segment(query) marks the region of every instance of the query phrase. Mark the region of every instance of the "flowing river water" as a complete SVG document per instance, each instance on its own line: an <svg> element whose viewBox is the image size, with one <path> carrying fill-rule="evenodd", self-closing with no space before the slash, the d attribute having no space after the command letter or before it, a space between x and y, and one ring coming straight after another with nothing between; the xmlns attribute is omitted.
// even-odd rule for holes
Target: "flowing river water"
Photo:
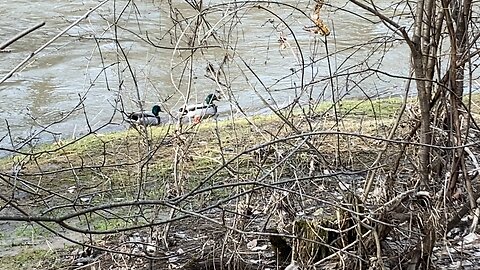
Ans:
<svg viewBox="0 0 480 270"><path fill-rule="evenodd" d="M147 110L157 103L166 111L174 112L185 103L201 102L206 94L218 91L223 99L218 103L220 117L226 117L269 112L261 98L277 108L287 105L298 97L303 102L338 99L347 96L368 97L380 97L403 94L403 80L379 74L359 75L358 70L378 70L396 76L407 76L409 55L406 45L387 27L364 11L347 1L333 1L322 8L321 17L332 33L326 39L304 29L313 23L292 5L309 15L313 11L314 1L284 1L280 4L268 4L261 8L236 1L204 1L204 17L208 22L201 25L195 45L212 47L196 49L191 59L192 50L173 50L175 46L188 48L193 37L192 32L198 14L184 1L176 1L171 8L166 1L107 1L79 22L74 23L101 2L57 0L53 1L0 0L0 44L43 20L45 25L14 43L1 52L0 79L5 80L0 85L0 157L28 144L77 137L92 129L101 132L126 129L121 111L139 110L140 105ZM8 78L5 77L25 59L70 26L75 25L37 53ZM386 14L403 9L383 0L377 2ZM206 69L210 65L216 70L224 67L218 84ZM397 21L408 26L407 18ZM300 92L301 84L311 86ZM302 60L305 66L304 73L300 72ZM173 29L173 20L181 23ZM330 79L330 75L340 75Z"/></svg>

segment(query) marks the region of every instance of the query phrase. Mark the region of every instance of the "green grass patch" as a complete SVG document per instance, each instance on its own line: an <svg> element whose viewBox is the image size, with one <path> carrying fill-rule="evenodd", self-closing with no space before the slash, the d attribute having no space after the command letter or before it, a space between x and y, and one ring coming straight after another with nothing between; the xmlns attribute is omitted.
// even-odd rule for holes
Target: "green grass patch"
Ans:
<svg viewBox="0 0 480 270"><path fill-rule="evenodd" d="M33 239L50 235L52 234L45 229L35 224L24 224L26 225L21 225L16 228L14 233L16 237L25 238L29 238Z"/></svg>
<svg viewBox="0 0 480 270"><path fill-rule="evenodd" d="M31 248L24 248L17 255L11 256L0 256L0 269L5 270L13 270L20 269L18 270L29 269L58 269L59 267L56 256L52 251L48 250L38 250Z"/></svg>
<svg viewBox="0 0 480 270"><path fill-rule="evenodd" d="M343 116L356 115L365 115L370 117L379 118L390 118L395 116L399 111L404 101L400 98L394 97L392 98L386 98L370 100L366 99L359 100L355 99L341 101L339 104L340 110ZM413 100L408 100L411 102Z"/></svg>

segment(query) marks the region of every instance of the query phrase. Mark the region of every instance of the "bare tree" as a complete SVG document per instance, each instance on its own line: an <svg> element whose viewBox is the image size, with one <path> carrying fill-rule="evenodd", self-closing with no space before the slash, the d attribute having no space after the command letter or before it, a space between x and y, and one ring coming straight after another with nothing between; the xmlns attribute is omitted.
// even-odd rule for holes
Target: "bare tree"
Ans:
<svg viewBox="0 0 480 270"><path fill-rule="evenodd" d="M470 106L463 103L465 84L465 72L466 68L476 56L470 52L477 38L478 33L470 31L472 24L472 1L417 1L412 15L414 20L411 37L406 29L381 13L376 5L353 0L352 2L370 12L383 21L386 26L394 28L409 46L411 52L412 66L414 71L420 111L419 125L417 125L420 143L418 168L421 178L422 189L438 192L437 188L431 189L445 178L446 184L445 188L441 188L441 193L449 199L458 189L458 179L461 172L472 210L476 208L476 196L472 186L471 177L468 173L465 153L470 124L474 121L469 111ZM429 222L422 231L424 238L416 247L416 252L410 253L410 269L427 269L431 263L430 258L439 227L434 223ZM432 145L439 145L449 146L452 150L436 150L432 152ZM467 78L471 79L474 75L471 68ZM467 88L471 94L471 85ZM444 47L447 53L443 55ZM469 96L468 102L472 102Z"/></svg>

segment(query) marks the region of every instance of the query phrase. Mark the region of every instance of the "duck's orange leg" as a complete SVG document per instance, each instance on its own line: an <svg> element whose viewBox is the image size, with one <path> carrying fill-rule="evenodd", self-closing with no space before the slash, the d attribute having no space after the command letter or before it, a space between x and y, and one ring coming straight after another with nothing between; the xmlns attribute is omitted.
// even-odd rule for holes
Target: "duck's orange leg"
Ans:
<svg viewBox="0 0 480 270"><path fill-rule="evenodd" d="M193 118L193 124L195 124L195 125L200 123L201 121L201 116L197 115L196 114Z"/></svg>

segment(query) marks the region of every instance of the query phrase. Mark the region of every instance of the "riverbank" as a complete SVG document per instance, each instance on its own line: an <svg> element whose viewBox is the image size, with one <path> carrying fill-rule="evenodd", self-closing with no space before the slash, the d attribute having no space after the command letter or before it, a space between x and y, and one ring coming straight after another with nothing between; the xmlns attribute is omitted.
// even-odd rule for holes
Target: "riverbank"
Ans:
<svg viewBox="0 0 480 270"><path fill-rule="evenodd" d="M238 118L219 121L207 120L196 126L184 126L181 133L175 125L154 127L138 130L134 129L106 134L92 134L82 139L41 146L28 155L17 155L0 159L0 170L12 174L16 169L20 180L15 192L17 197L27 202L33 199L32 190L37 190L39 195L43 198L52 194L62 194L83 204L99 205L122 201L134 200L140 185L144 186L144 198L168 198L194 188L216 169L233 159L229 168L244 178L251 178L258 174L258 163L266 168L275 165L292 142L268 145L269 142L297 134L285 121L273 114ZM337 118L331 103L320 104L312 118L305 118L298 109L284 118L300 131L339 131L385 137L401 104L401 99L385 99L372 102L355 100L343 101L337 105ZM9 265L9 261L18 264L18 260L35 261L30 255L40 258L52 255L45 241L58 241L52 234L37 225L18 226L10 222L2 224L3 231L9 231L0 237L4 254L12 253L0 260L2 265ZM325 134L312 139L324 155L334 157L336 151L347 152L364 162L374 158L374 146L363 145L360 138L341 139L342 148L335 145L340 142L333 136ZM285 166L280 176L309 171L312 158L307 148L295 154L296 170ZM90 223L94 231L114 230L126 226L118 222L104 222L97 218ZM228 169L217 173L210 183L221 181L232 176ZM65 205L67 201L59 196L48 199L50 205ZM55 216L71 213L70 208L50 212ZM41 213L45 207L26 207L32 213ZM12 187L3 186L2 193L7 194L12 192ZM352 160L343 165L353 167L358 160ZM81 222L74 222L80 227L86 225Z"/></svg>
<svg viewBox="0 0 480 270"><path fill-rule="evenodd" d="M221 159L227 160L250 148L264 144L276 139L302 133L325 131L339 131L383 137L388 133L402 102L399 97L372 101L348 100L338 103L335 109L331 103L321 103L311 117L306 117L297 109L289 115L283 110L284 120L274 114L219 120L207 119L197 126L185 125L180 129L175 124L139 129L131 128L123 131L101 134L90 134L80 139L58 141L57 143L38 146L24 155L20 154L0 159L0 168L4 171L11 171L19 167L24 174L30 176L45 174L46 176L58 173L66 168L89 169L104 167L103 169L128 166L137 168L152 155L148 162L156 177L169 177L173 172L173 165L175 158L182 158L177 151L181 150L193 160L184 163L185 167L194 171L206 172L210 167L221 165ZM325 142L324 153L332 153L336 149L334 136L323 133L322 138ZM132 179L131 170L120 171L115 174L116 182L125 182L125 178ZM68 185L80 180L69 177L62 177L63 181L55 182L55 186L64 183ZM83 178L78 173L75 178ZM61 173L72 173L65 171ZM293 130L291 126L298 130Z"/></svg>
<svg viewBox="0 0 480 270"><path fill-rule="evenodd" d="M383 146L379 138L385 138L391 130L402 104L402 99L385 99L371 102L355 100L342 101L335 110L329 103L322 104L311 117L305 117L300 109L289 115L283 111L284 119L275 114L223 120L205 120L200 125L179 127L174 125L134 129L106 134L91 134L83 139L42 146L29 155L17 155L0 160L0 169L10 184L2 187L2 194L13 194L20 206L33 216L59 217L72 215L80 209L90 209L104 205L140 200L175 200L194 191L204 190L189 197L192 209L224 200L236 192L243 192L234 188L242 183L277 183L287 179L349 171L355 173L355 177L361 176L366 164L371 164ZM33 224L26 223L1 222L0 227L4 233L0 235L2 254L0 264L16 270L15 265L20 265L24 269L46 261L55 261L57 266L75 261L72 254L69 261L61 258L66 251L52 250L48 243L58 238L46 229ZM89 234L107 234L106 238L121 237L115 232L159 219L164 220L169 208L159 207L162 216L149 211L142 216L148 221L130 220L124 217L131 215L128 209L112 209L119 217L99 215L95 212L66 220L74 229L87 230ZM400 139L413 124L412 120L404 118L394 139ZM384 165L395 156L396 146L392 146L384 159ZM322 154L314 153L301 133L309 134L309 141ZM19 215L10 207L6 207L2 214ZM58 225L46 223L54 231L63 231ZM409 109L415 110L414 101L410 100ZM119 235L130 235L128 230ZM74 247L67 247L68 254ZM336 136L340 133L351 136ZM359 181L358 188L364 185ZM333 192L327 184L326 189Z"/></svg>

